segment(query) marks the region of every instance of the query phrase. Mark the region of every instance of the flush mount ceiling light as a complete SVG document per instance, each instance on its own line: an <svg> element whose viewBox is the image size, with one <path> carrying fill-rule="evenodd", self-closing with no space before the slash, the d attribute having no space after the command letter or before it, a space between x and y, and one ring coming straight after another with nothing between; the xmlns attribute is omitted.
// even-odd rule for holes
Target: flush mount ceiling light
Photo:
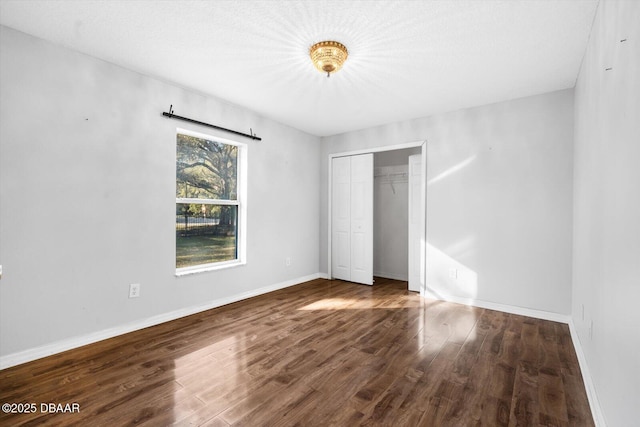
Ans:
<svg viewBox="0 0 640 427"><path fill-rule="evenodd" d="M322 41L315 44L310 48L309 55L314 65L320 72L327 73L327 77L336 72L342 67L348 56L348 52L346 47L343 44L336 41Z"/></svg>

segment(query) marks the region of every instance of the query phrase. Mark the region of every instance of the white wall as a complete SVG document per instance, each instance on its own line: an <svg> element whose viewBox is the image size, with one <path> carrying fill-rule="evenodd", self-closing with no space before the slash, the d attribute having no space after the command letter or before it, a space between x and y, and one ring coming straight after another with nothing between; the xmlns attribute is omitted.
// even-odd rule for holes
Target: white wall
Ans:
<svg viewBox="0 0 640 427"><path fill-rule="evenodd" d="M0 282L0 356L6 356L196 306L296 280L318 273L319 173L319 139L208 96L171 85L4 27L0 28L0 263L5 271ZM241 131L253 128L263 141L237 140L248 144L248 249L246 266L176 278L174 252L176 127L180 127L233 139L233 135L165 118L160 114L172 104L176 113ZM141 283L141 298L128 300L128 284ZM285 267L285 256L292 257L292 266Z"/></svg>
<svg viewBox="0 0 640 427"><path fill-rule="evenodd" d="M563 314L570 313L571 277L573 90L565 90L552 93L386 125L374 128L323 138L321 208L326 213L327 193L327 160L328 154L404 143L427 139L427 267L428 271L427 284L431 296L491 302ZM320 243L320 269L327 272L327 222L321 216ZM449 278L449 271L452 267L458 270L456 279Z"/></svg>
<svg viewBox="0 0 640 427"><path fill-rule="evenodd" d="M586 54L575 89L574 260L572 316L607 425L619 427L638 425L638 410L640 399L640 245L640 1L600 1Z"/></svg>

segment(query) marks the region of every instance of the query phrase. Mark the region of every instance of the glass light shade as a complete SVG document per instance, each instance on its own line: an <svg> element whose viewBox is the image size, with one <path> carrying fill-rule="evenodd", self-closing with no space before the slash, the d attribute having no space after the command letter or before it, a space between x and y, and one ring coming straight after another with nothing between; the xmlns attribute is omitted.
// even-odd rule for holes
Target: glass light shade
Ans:
<svg viewBox="0 0 640 427"><path fill-rule="evenodd" d="M323 41L313 45L309 50L310 57L315 67L321 72L329 74L334 73L341 69L348 56L347 48L341 43L334 41Z"/></svg>

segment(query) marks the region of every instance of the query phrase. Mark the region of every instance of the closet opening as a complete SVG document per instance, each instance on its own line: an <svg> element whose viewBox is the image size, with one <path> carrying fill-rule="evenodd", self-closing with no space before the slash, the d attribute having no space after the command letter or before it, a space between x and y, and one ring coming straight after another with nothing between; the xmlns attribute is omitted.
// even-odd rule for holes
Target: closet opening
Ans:
<svg viewBox="0 0 640 427"><path fill-rule="evenodd" d="M329 277L369 285L374 285L374 277L405 281L409 290L423 293L425 280L426 204L425 182L426 172L426 142L420 142L353 152L333 154L329 156Z"/></svg>
<svg viewBox="0 0 640 427"><path fill-rule="evenodd" d="M373 242L373 273L375 277L385 278L409 282L409 226L410 206L409 159L411 155L420 155L421 151L420 147L374 153Z"/></svg>

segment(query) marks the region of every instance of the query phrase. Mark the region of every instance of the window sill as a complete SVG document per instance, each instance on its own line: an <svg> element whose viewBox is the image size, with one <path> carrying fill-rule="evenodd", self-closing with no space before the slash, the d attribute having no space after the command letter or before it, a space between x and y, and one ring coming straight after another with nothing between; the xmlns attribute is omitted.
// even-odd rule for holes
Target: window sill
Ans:
<svg viewBox="0 0 640 427"><path fill-rule="evenodd" d="M176 269L175 276L178 277L205 272L221 270L241 266L246 265L246 261L235 260L231 261L223 262L212 264L208 264L190 267L185 267Z"/></svg>

